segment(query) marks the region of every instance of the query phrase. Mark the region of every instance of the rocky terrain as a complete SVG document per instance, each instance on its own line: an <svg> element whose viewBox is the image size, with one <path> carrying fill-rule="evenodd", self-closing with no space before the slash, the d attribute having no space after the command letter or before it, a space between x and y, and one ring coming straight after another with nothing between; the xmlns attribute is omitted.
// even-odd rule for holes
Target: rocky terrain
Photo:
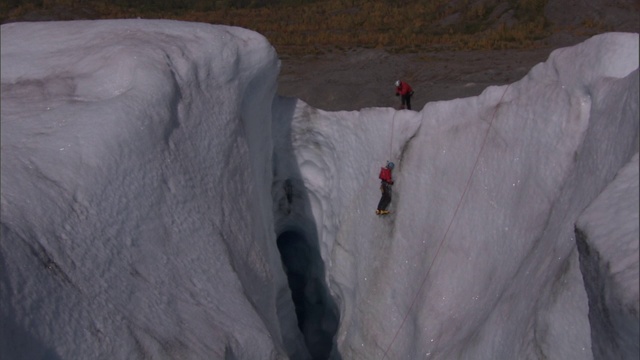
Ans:
<svg viewBox="0 0 640 360"><path fill-rule="evenodd" d="M545 61L553 48L548 47L533 50L476 51L458 52L431 52L416 54L390 54L382 50L361 49L349 51L345 53L282 59L282 67L279 82L279 94L299 98L313 106L325 110L357 110L367 107L398 107L401 101L395 97L394 83L398 78L412 85L415 93L412 102L412 110L419 110L428 102L479 95L487 86L512 83L520 79L537 63Z"/></svg>
<svg viewBox="0 0 640 360"><path fill-rule="evenodd" d="M519 80L536 64L545 61L554 49L579 44L595 33L616 31L627 32L640 32L640 2L633 0L550 0L545 7L545 16L555 31L550 37L540 40L533 49L521 50L467 51L429 51L413 54L391 54L382 49L355 49L340 53L331 53L301 57L283 57L281 75L279 81L279 94L286 96L297 97L315 107L326 110L356 110L366 107L398 107L400 102L394 95L394 83L398 78L406 81L414 87L413 110L420 110L428 102L479 95L487 86L505 84ZM514 21L506 1L478 0L469 2L469 6L481 2L505 9L502 13L495 16L496 23L510 23ZM456 21L454 15L450 21Z"/></svg>

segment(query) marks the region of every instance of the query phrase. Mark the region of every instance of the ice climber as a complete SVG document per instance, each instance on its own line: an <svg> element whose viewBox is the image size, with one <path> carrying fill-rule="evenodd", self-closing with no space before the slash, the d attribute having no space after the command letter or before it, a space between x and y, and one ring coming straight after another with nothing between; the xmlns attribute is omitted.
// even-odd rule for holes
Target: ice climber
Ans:
<svg viewBox="0 0 640 360"><path fill-rule="evenodd" d="M395 83L396 89L396 96L401 96L401 109L406 109L411 110L411 98L414 93L411 86L407 83L398 79Z"/></svg>
<svg viewBox="0 0 640 360"><path fill-rule="evenodd" d="M379 176L381 183L380 189L382 193L376 212L377 215L385 215L389 213L387 208L391 201L391 187L393 184L392 175L392 171L394 167L394 162L387 162L386 166L381 168Z"/></svg>

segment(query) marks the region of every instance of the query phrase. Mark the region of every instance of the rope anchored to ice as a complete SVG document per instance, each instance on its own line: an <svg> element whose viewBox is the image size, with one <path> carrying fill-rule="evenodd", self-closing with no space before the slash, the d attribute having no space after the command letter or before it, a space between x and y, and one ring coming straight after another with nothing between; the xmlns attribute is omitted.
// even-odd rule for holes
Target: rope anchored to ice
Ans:
<svg viewBox="0 0 640 360"><path fill-rule="evenodd" d="M496 105L480 148L462 194L446 230L439 244L434 256L433 260L424 276L416 293L413 298L411 303L399 327L396 331L390 343L384 352L382 359L384 360L396 339L400 331L403 327L423 287L444 243L454 221L457 215L461 205L468 191L472 179L477 167L479 160L484 148L498 109L499 109L506 93L510 86L511 85L507 85L500 99Z"/></svg>

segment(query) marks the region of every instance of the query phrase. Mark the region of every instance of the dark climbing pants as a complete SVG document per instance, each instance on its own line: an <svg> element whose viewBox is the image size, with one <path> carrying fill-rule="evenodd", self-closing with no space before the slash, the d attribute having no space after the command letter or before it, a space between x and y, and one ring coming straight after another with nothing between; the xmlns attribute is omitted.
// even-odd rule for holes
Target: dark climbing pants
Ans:
<svg viewBox="0 0 640 360"><path fill-rule="evenodd" d="M386 210L391 201L391 185L383 181L381 184L381 187L382 195L378 205L377 210Z"/></svg>
<svg viewBox="0 0 640 360"><path fill-rule="evenodd" d="M412 93L408 93L410 94L402 95L401 100L402 98L402 106L406 109L411 110L411 101Z"/></svg>

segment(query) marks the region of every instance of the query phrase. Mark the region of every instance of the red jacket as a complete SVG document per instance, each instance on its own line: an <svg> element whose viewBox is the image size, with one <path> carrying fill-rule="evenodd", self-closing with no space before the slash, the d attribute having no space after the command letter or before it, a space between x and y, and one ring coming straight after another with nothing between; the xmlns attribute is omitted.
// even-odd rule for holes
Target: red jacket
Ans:
<svg viewBox="0 0 640 360"><path fill-rule="evenodd" d="M412 92L412 89L410 85L405 82L401 81L400 80L400 84L396 89L396 94L403 96L407 95Z"/></svg>
<svg viewBox="0 0 640 360"><path fill-rule="evenodd" d="M381 167L379 178L380 179L385 182L390 184L394 184L393 183L391 172L391 169L390 169L386 167Z"/></svg>

